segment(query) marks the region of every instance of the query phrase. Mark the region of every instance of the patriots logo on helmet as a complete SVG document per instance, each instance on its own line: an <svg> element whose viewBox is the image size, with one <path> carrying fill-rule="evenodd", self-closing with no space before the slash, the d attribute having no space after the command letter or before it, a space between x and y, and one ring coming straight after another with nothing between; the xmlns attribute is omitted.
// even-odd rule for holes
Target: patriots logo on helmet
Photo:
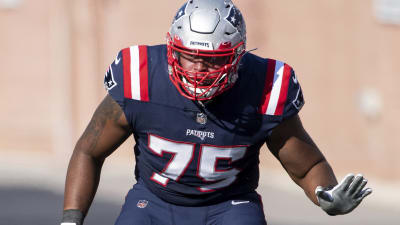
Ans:
<svg viewBox="0 0 400 225"><path fill-rule="evenodd" d="M179 19L183 16L185 15L185 14L187 3L185 3L178 11L175 17L174 18L173 23Z"/></svg>
<svg viewBox="0 0 400 225"><path fill-rule="evenodd" d="M114 79L113 74L111 67L107 70L107 71L104 78L104 84L106 89L109 90L110 90L116 86L117 84Z"/></svg>
<svg viewBox="0 0 400 225"><path fill-rule="evenodd" d="M241 21L243 21L243 18L241 12L235 7L231 7L229 14L225 19L230 23L236 28L237 28L241 25Z"/></svg>

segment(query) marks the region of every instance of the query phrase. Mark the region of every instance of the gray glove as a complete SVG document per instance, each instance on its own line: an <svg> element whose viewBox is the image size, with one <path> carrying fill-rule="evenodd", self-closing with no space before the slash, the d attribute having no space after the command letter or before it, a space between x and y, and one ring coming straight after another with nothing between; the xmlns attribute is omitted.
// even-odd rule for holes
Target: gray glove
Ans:
<svg viewBox="0 0 400 225"><path fill-rule="evenodd" d="M320 206L327 214L332 215L337 215L346 214L350 212L358 206L365 197L372 193L372 189L369 188L363 189L367 183L367 180L360 174L356 176L352 174L348 174L339 184L332 188L325 188L318 186L315 191Z"/></svg>

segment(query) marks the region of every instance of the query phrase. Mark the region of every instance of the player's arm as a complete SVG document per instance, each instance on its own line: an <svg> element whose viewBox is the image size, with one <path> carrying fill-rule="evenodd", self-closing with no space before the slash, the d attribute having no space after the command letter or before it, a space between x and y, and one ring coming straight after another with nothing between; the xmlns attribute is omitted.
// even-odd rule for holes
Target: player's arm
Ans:
<svg viewBox="0 0 400 225"><path fill-rule="evenodd" d="M320 206L330 215L344 214L353 210L361 201L364 197L371 193L370 189L363 189L367 181L361 176L347 176L339 185L331 167L321 152L303 127L299 116L295 115L285 121L273 130L267 141L267 144L270 150L277 158L295 183L297 183L305 192L312 202Z"/></svg>
<svg viewBox="0 0 400 225"><path fill-rule="evenodd" d="M131 132L126 118L120 106L119 106L108 94L97 108L88 126L76 144L70 160L66 179L64 201L64 209L63 222L74 222L78 225L83 222L83 219L89 208L96 192L99 182L101 169L104 161L114 150L130 136Z"/></svg>
<svg viewBox="0 0 400 225"><path fill-rule="evenodd" d="M275 155L292 179L301 187L302 187L308 197L316 204L319 204L313 190L318 186L322 186L326 187L330 186L334 186L338 183L331 167L316 145L303 127L298 115L295 115L284 122L274 129L267 141L267 145L272 153Z"/></svg>

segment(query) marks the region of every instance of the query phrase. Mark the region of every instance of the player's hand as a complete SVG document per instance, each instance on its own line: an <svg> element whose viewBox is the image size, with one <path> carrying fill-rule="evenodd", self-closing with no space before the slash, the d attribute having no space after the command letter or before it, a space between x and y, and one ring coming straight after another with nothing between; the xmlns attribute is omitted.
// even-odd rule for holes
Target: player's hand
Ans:
<svg viewBox="0 0 400 225"><path fill-rule="evenodd" d="M358 206L365 197L372 193L372 188L364 188L367 183L367 179L366 179L361 175L354 176L353 174L348 174L339 184L332 188L325 188L318 186L315 191L317 198L321 208L329 215L337 215L346 214L350 212Z"/></svg>

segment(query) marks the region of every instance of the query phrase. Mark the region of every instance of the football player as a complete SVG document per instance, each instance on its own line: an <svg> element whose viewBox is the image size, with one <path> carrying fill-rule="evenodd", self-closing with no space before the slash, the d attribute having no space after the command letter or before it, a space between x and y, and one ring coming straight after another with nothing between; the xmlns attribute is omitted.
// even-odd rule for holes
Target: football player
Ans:
<svg viewBox="0 0 400 225"><path fill-rule="evenodd" d="M246 50L246 27L241 11L229 0L189 0L178 10L167 35L167 44L152 46L141 45L129 47L121 50L105 75L104 83L108 93L95 112L88 126L77 143L71 158L67 174L62 225L81 225L95 195L103 163L111 153L132 134L135 140L135 175L137 182L127 195L116 225L142 224L193 225L262 225L266 223L260 196L256 192L259 176L259 150L265 143L296 184L302 188L310 200L331 215L350 213L372 190L366 187L367 180L362 176L349 174L339 184L330 166L325 158L304 128L298 114L304 103L301 87L292 67L281 61L260 57Z"/></svg>

